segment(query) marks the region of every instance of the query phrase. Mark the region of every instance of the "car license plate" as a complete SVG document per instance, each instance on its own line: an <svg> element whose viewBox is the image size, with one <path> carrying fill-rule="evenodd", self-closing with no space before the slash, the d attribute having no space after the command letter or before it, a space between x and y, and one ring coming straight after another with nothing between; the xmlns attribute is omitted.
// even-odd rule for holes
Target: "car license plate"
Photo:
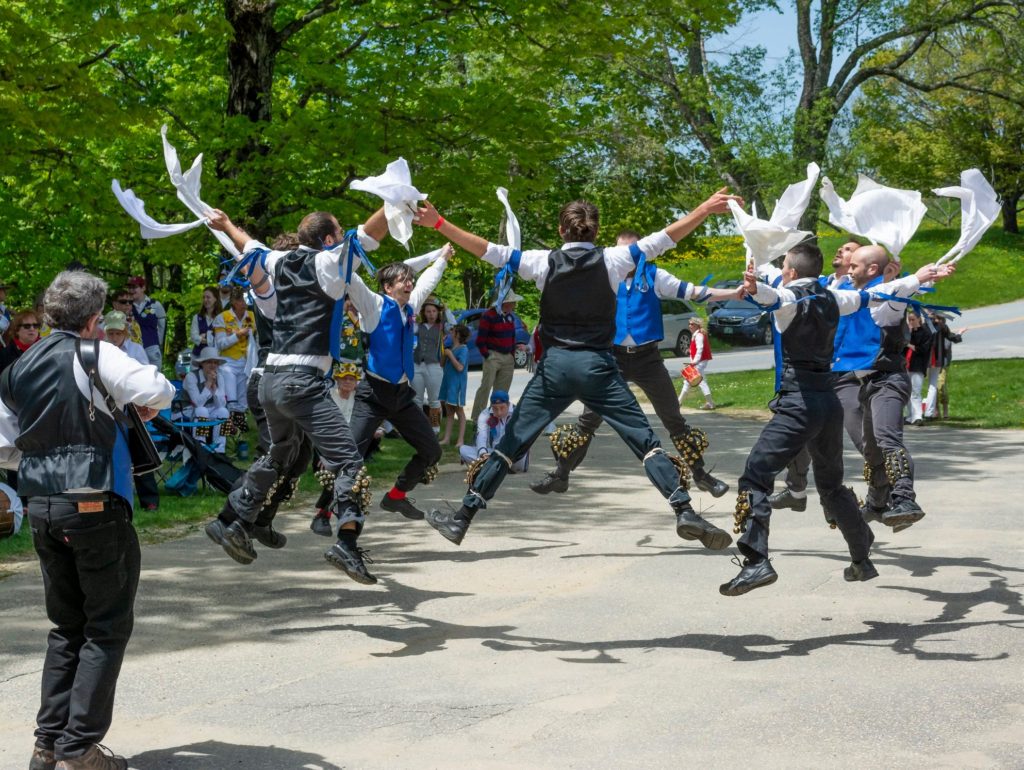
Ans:
<svg viewBox="0 0 1024 770"><path fill-rule="evenodd" d="M727 335L730 335L734 333L735 329L734 329L730 327L723 327L723 333Z"/></svg>

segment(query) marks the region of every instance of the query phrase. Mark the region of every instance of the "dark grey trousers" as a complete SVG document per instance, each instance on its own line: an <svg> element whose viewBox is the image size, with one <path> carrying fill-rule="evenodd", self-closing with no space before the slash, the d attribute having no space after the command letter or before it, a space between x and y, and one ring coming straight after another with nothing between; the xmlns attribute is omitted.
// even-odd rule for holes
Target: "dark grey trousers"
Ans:
<svg viewBox="0 0 1024 770"><path fill-rule="evenodd" d="M325 468L336 473L333 508L342 524L354 521L361 530L364 514L349 496L354 479L363 464L348 425L330 395L331 382L325 377L295 372L265 372L259 384L259 398L266 415L271 441L269 453L255 461L246 473L241 486L229 494L229 503L240 518L254 524L274 483L294 467L303 449L303 440L307 437L319 455Z"/></svg>
<svg viewBox="0 0 1024 770"><path fill-rule="evenodd" d="M860 381L853 372L838 373L833 389L840 401L843 411L843 422L847 434L858 451L863 455L863 415L860 400ZM787 467L785 482L790 491L800 493L806 490L808 483L808 474L811 463L810 453L805 446Z"/></svg>
<svg viewBox="0 0 1024 770"><path fill-rule="evenodd" d="M652 484L672 503L690 501L689 495L679 484L679 471L664 452L653 452L661 446L646 417L620 373L618 364L610 351L574 350L551 348L543 356L533 377L527 385L501 440L480 471L463 502L468 509L484 508L484 501L491 499L510 469L502 455L514 462L522 457L548 424L577 399L603 418L642 462Z"/></svg>
<svg viewBox="0 0 1024 770"><path fill-rule="evenodd" d="M740 492L749 492L751 512L746 531L737 542L739 550L747 557L766 557L772 510L768 498L773 488L776 475L805 447L810 454L816 486L827 519L835 522L847 543L852 560L859 561L866 557L873 538L870 529L860 514L856 498L851 490L843 485L842 435L843 429L842 408L834 390L821 391L799 391L778 393L769 406L774 414L762 431L750 453L738 485Z"/></svg>
<svg viewBox="0 0 1024 770"><path fill-rule="evenodd" d="M903 432L904 411L910 399L911 389L909 373L904 372L881 372L875 373L863 381L860 390L860 398L863 417L864 452L865 461L871 468L872 481L869 485L867 503L879 507L885 507L890 497L894 504L904 500L915 501L913 477L914 469L913 462L905 447ZM900 477L891 486L885 471L884 457L888 453L895 453L904 451L910 475Z"/></svg>

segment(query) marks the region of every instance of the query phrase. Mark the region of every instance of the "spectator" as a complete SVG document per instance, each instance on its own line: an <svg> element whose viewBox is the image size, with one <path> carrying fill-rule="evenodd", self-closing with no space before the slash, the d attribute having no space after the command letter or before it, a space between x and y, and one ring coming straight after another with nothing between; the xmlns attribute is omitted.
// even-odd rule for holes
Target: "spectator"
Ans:
<svg viewBox="0 0 1024 770"><path fill-rule="evenodd" d="M464 445L460 446L460 457L462 462L468 464L479 458L489 456L504 436L506 428L514 412L514 408L510 403L509 393L503 390L495 390L490 397L491 407L482 411L476 425L476 441L474 446ZM511 473L525 472L529 465L529 450L509 467Z"/></svg>
<svg viewBox="0 0 1024 770"><path fill-rule="evenodd" d="M234 398L228 405L232 421L231 432L243 435L247 429L245 414L248 408L247 393L247 380L256 356L253 333L255 326L254 313L248 309L244 289L235 285L231 290L229 307L219 315L214 322L216 346L226 360L224 376L233 377L233 386L228 386L234 393ZM246 459L248 452L247 441L239 439L237 447L238 460Z"/></svg>
<svg viewBox="0 0 1024 770"><path fill-rule="evenodd" d="M132 341L129 337L127 318L123 312L116 310L112 310L105 315L103 321L105 339L116 347L120 348L133 359L144 365L151 365L142 346L138 343Z"/></svg>
<svg viewBox="0 0 1024 770"><path fill-rule="evenodd" d="M221 367L226 359L219 355L214 347L206 346L192 360L197 367L187 374L183 383L183 388L189 399L191 410L190 418L199 421L223 421L229 418L228 402L232 397L235 384L230 376L222 372ZM217 423L207 429L200 427L193 428L193 434L200 438L208 437L214 452L223 453L226 448L226 438L222 435L221 424Z"/></svg>
<svg viewBox="0 0 1024 770"><path fill-rule="evenodd" d="M114 293L111 300L111 304L113 309L124 313L127 323L127 329L130 340L135 343L141 345L142 338L141 334L141 330L134 316L131 297L131 291L128 289L123 289Z"/></svg>
<svg viewBox="0 0 1024 770"><path fill-rule="evenodd" d="M50 334L51 330L47 323L46 316L44 312L43 301L43 295L39 295L36 299L34 306L36 316L40 323L39 334L40 338L44 338Z"/></svg>
<svg viewBox="0 0 1024 770"><path fill-rule="evenodd" d="M691 333L690 350L690 364L698 371L701 376L699 387L705 399L705 403L698 408L704 410L714 410L715 406L711 395L711 391L704 375L708 362L713 358L708 337L704 330L701 319L694 317L689 320L689 329ZM684 379L679 401L682 404L691 386L689 381Z"/></svg>
<svg viewBox="0 0 1024 770"><path fill-rule="evenodd" d="M23 504L14 489L6 484L0 483L0 540L17 535L20 530L23 519Z"/></svg>
<svg viewBox="0 0 1024 770"><path fill-rule="evenodd" d="M933 345L933 365L929 370L929 388L926 398L924 415L926 419L948 419L948 393L947 384L948 370L952 361L953 345L962 341L962 337L968 330L967 326L958 332L954 332L947 326L948 318L941 310L931 314L936 333ZM936 407L941 407L941 411Z"/></svg>
<svg viewBox="0 0 1024 770"><path fill-rule="evenodd" d="M476 345L483 358L481 383L475 395L471 413L471 420L476 421L493 390L507 391L511 386L515 367L514 354L516 347L516 323L518 319L514 312L516 304L523 298L510 290L500 308L491 307L481 315L477 330Z"/></svg>
<svg viewBox="0 0 1024 770"><path fill-rule="evenodd" d="M924 379L930 364L935 333L930 323L917 312L909 311L907 319L911 334L907 354L907 359L911 385L910 401L906 411L907 422L912 425L919 425L923 423L922 402L922 390Z"/></svg>
<svg viewBox="0 0 1024 770"><path fill-rule="evenodd" d="M141 333L141 343L151 364L157 367L158 371L162 368L162 352L166 329L166 312L161 303L149 297L146 293L146 279L140 276L136 276L129 279L128 284L131 294L134 319L139 325Z"/></svg>
<svg viewBox="0 0 1024 770"><path fill-rule="evenodd" d="M441 412L439 394L443 378L442 364L445 359L444 350L444 338L443 305L433 294L424 302L417 327L417 343L413 354L414 368L413 388L417 405L423 407L426 402L431 425L435 433L439 433ZM427 395L424 400L424 390Z"/></svg>
<svg viewBox="0 0 1024 770"><path fill-rule="evenodd" d="M444 351L446 358L440 392L440 399L447 413L446 425L444 435L440 443L447 446L451 438L453 420L459 424L456 446L461 446L465 441L466 418L464 409L468 387L468 350L466 344L471 334L470 330L465 324L458 324L453 330L453 347Z"/></svg>
<svg viewBox="0 0 1024 770"><path fill-rule="evenodd" d="M222 311L219 301L217 288L208 287L203 290L201 308L192 316L190 335L193 344L192 355L197 357L205 347L216 347L214 324L217 317Z"/></svg>
<svg viewBox="0 0 1024 770"><path fill-rule="evenodd" d="M21 356L28 348L40 339L40 320L35 311L26 310L16 313L11 319L9 327L8 343L0 352L0 373L4 370Z"/></svg>

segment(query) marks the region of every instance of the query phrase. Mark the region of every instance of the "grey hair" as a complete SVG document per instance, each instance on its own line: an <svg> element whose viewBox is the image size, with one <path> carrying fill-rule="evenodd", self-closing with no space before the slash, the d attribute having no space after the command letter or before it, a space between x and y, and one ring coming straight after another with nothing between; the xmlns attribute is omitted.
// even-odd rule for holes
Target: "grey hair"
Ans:
<svg viewBox="0 0 1024 770"><path fill-rule="evenodd" d="M78 270L60 272L44 293L43 301L45 320L54 329L78 332L84 328L91 318L101 312L104 306L108 289L107 283L101 279L84 271Z"/></svg>

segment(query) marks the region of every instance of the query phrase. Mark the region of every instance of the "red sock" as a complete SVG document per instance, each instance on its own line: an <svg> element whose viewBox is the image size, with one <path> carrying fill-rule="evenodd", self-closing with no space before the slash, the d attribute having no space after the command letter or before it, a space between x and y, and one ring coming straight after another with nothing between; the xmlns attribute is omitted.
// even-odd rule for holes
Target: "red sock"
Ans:
<svg viewBox="0 0 1024 770"><path fill-rule="evenodd" d="M406 497L406 493L394 486L387 494L388 497L395 500L401 500Z"/></svg>

